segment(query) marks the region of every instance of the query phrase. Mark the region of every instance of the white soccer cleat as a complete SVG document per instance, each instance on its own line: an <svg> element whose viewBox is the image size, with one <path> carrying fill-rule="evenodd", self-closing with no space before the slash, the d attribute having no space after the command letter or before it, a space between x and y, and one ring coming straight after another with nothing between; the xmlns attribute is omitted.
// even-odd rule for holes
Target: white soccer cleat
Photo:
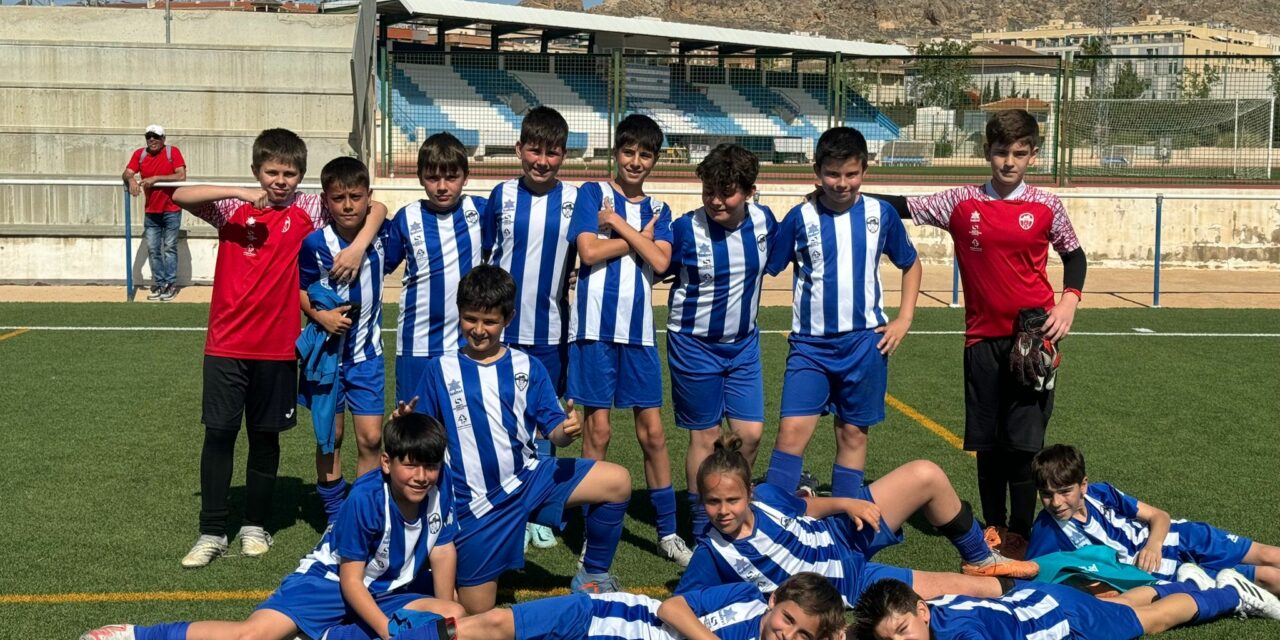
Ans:
<svg viewBox="0 0 1280 640"><path fill-rule="evenodd" d="M109 625L92 630L86 632L79 637L79 640L135 640L134 625L128 624L117 624L115 625Z"/></svg>
<svg viewBox="0 0 1280 640"><path fill-rule="evenodd" d="M683 540L678 534L671 534L659 540L658 547L659 555L678 564L682 567L687 567L692 557L692 552Z"/></svg>
<svg viewBox="0 0 1280 640"><path fill-rule="evenodd" d="M1218 574L1216 582L1216 587L1229 587L1234 589L1239 593L1241 604L1237 611L1248 617L1280 620L1280 598L1260 587L1234 569L1229 568L1221 570Z"/></svg>
<svg viewBox="0 0 1280 640"><path fill-rule="evenodd" d="M241 547L241 554L248 557L260 557L268 552L273 543L273 538L262 527L254 526L245 526L240 529L239 536Z"/></svg>
<svg viewBox="0 0 1280 640"><path fill-rule="evenodd" d="M218 557L225 555L228 546L227 538L223 536L201 535L186 556L182 559L181 563L184 568L203 568Z"/></svg>
<svg viewBox="0 0 1280 640"><path fill-rule="evenodd" d="M1180 583L1192 583L1202 591L1212 589L1216 587L1215 580L1206 573L1200 566L1194 563L1182 563L1176 571L1176 581Z"/></svg>

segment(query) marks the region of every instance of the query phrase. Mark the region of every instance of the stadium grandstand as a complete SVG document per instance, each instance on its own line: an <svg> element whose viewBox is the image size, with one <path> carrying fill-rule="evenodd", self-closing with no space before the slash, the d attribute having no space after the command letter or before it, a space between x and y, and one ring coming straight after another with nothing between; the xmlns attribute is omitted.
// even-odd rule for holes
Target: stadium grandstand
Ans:
<svg viewBox="0 0 1280 640"><path fill-rule="evenodd" d="M909 52L900 46L668 22L644 17L622 17L455 0L388 0L377 3L380 63L378 165L383 176L410 171L419 142L432 132L446 130L458 136L480 162L475 169L483 174L486 160L510 156L524 112L543 103L562 112L570 124L569 157L588 163L608 160L612 124L627 113L646 113L662 125L667 137L666 159L676 165L694 163L714 145L728 140L748 146L766 162L807 162L816 139L829 126L844 123L862 130L874 149L899 137L899 126L865 99L833 79L840 60L868 56L903 56ZM342 10L344 3L327 3L325 11Z"/></svg>

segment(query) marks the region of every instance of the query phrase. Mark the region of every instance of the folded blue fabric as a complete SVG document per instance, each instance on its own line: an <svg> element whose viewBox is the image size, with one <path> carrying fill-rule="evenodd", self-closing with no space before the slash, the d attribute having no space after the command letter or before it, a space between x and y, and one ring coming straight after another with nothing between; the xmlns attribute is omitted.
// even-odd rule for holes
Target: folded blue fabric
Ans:
<svg viewBox="0 0 1280 640"><path fill-rule="evenodd" d="M338 377L341 363L343 342L341 337L328 334L321 325L309 321L296 342L296 347L300 362L298 403L310 409L316 440L323 453L328 454L335 450L335 417L338 398ZM308 287L307 293L313 307L319 310L330 310L349 303L344 299L319 281Z"/></svg>
<svg viewBox="0 0 1280 640"><path fill-rule="evenodd" d="M1105 583L1122 592L1138 587L1155 584L1160 581L1150 574L1132 565L1121 563L1115 550L1103 545L1090 545L1071 551L1056 552L1036 558L1035 562L1039 564L1041 570L1035 580L1061 584L1069 583L1076 584L1099 581Z"/></svg>

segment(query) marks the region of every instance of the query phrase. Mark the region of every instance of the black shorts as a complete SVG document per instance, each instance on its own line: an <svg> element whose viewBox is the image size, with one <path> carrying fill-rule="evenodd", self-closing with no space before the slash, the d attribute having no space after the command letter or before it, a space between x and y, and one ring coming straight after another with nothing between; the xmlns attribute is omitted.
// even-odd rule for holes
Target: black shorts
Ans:
<svg viewBox="0 0 1280 640"><path fill-rule="evenodd" d="M1014 378L1009 369L1009 356L1013 341L1011 337L987 339L965 348L964 357L964 371L966 412L964 449L970 451L1014 450L1036 452L1043 448L1047 425L1053 411L1054 390L1038 391L1024 386Z"/></svg>
<svg viewBox="0 0 1280 640"><path fill-rule="evenodd" d="M243 419L250 431L280 432L295 426L297 417L297 361L252 360L205 355L203 367L203 396L202 421L207 428L238 431Z"/></svg>

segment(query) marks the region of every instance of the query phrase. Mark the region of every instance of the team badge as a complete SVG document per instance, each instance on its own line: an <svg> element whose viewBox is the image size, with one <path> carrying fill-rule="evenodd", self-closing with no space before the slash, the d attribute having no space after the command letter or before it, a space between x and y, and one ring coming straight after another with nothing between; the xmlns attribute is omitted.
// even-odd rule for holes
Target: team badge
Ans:
<svg viewBox="0 0 1280 640"><path fill-rule="evenodd" d="M561 216L565 219L571 218L574 210L574 203L564 203L561 207L562 212Z"/></svg>
<svg viewBox="0 0 1280 640"><path fill-rule="evenodd" d="M286 216L284 220L284 224L283 226L282 233L286 233L290 230L291 222L291 218Z"/></svg>
<svg viewBox="0 0 1280 640"><path fill-rule="evenodd" d="M430 534L435 535L441 530L442 525L441 516L437 513L432 513L428 519L428 530Z"/></svg>
<svg viewBox="0 0 1280 640"><path fill-rule="evenodd" d="M878 217L871 217L866 219L866 224L868 233L873 235L879 232L880 225L880 221Z"/></svg>
<svg viewBox="0 0 1280 640"><path fill-rule="evenodd" d="M475 225L478 220L478 212L473 209L466 209L465 212L465 218L469 225Z"/></svg>
<svg viewBox="0 0 1280 640"><path fill-rule="evenodd" d="M758 250L762 252L766 251L767 247L767 237L765 234L761 234L756 237L756 241Z"/></svg>
<svg viewBox="0 0 1280 640"><path fill-rule="evenodd" d="M527 388L529 381L527 373L522 372L515 374L514 379L515 385L519 390L523 391Z"/></svg>
<svg viewBox="0 0 1280 640"><path fill-rule="evenodd" d="M1034 223L1034 217L1032 213L1028 212L1024 212L1019 217L1019 226L1024 230L1030 230Z"/></svg>

